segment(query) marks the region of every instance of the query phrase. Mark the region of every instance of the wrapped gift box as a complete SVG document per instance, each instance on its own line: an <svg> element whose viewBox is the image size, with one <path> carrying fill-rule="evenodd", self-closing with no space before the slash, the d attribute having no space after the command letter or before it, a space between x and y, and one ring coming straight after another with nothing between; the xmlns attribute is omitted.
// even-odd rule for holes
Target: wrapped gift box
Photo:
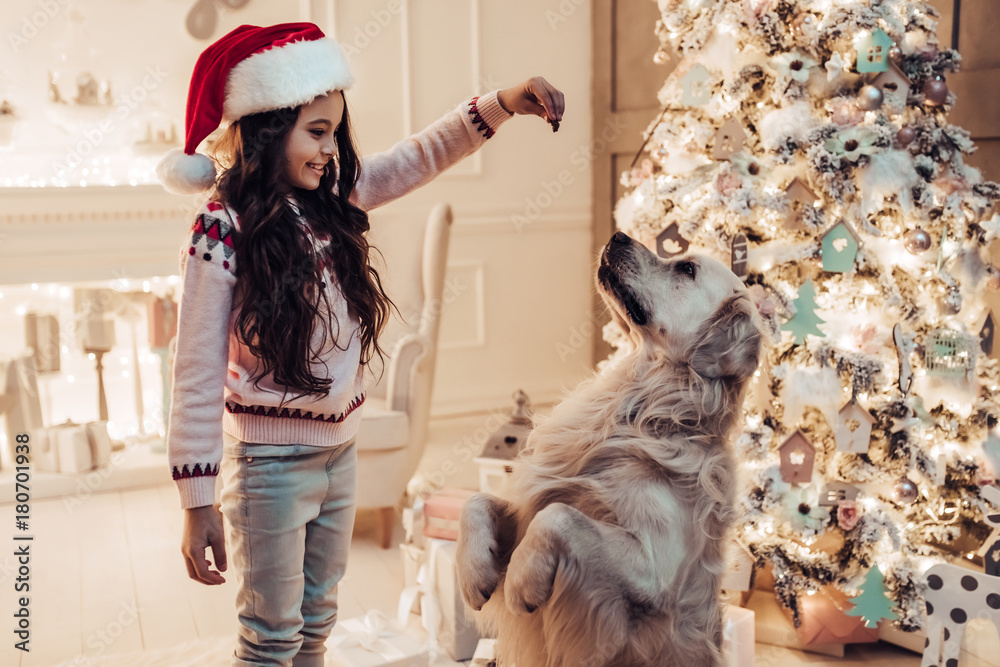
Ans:
<svg viewBox="0 0 1000 667"><path fill-rule="evenodd" d="M423 532L426 537L450 540L457 540L461 509L468 498L476 493L469 490L450 487L444 487L424 501L424 527Z"/></svg>
<svg viewBox="0 0 1000 667"><path fill-rule="evenodd" d="M823 586L816 594L800 596L800 614L801 624L796 630L799 637L806 645L812 644L851 643L870 643L878 641L878 628L867 628L863 618L845 615L845 611L852 609L852 605L847 596L837 586ZM784 610L788 616L791 622L791 611Z"/></svg>
<svg viewBox="0 0 1000 667"><path fill-rule="evenodd" d="M726 605L724 613L724 624L723 647L724 658L723 663L726 667L754 667L755 647L755 615L753 611L736 606Z"/></svg>
<svg viewBox="0 0 1000 667"><path fill-rule="evenodd" d="M406 635L380 613L373 611L364 617L345 620L336 625L326 643L334 667L430 667L430 652L428 647L415 639Z"/></svg>
<svg viewBox="0 0 1000 667"><path fill-rule="evenodd" d="M485 638L479 641L469 667L496 667L495 658L495 646L496 640Z"/></svg>
<svg viewBox="0 0 1000 667"><path fill-rule="evenodd" d="M90 443L85 429L81 424L65 427L59 427L50 431L50 442L54 441L57 452L56 456L59 466L59 472L66 474L72 474L90 470L94 465Z"/></svg>
<svg viewBox="0 0 1000 667"><path fill-rule="evenodd" d="M759 590L754 590L749 598L746 608L754 612L755 616L755 638L758 643L773 645L838 657L844 657L844 643L820 644L807 644L801 640L788 616L781 609L772 592Z"/></svg>
<svg viewBox="0 0 1000 667"><path fill-rule="evenodd" d="M480 636L473 620L467 615L458 584L455 562L457 547L456 541L428 538L426 545L426 558L417 563L416 584L402 590L397 611L397 622L403 626L412 609L419 608L421 623L433 642L444 648L454 660L461 661L470 659L475 652ZM409 556L404 554L404 564Z"/></svg>
<svg viewBox="0 0 1000 667"><path fill-rule="evenodd" d="M454 541L438 540L431 540L430 549L437 551L433 562L435 569L434 580L439 603L441 621L437 633L438 644L444 647L452 658L457 661L469 660L473 656L481 637L473 620L466 615L466 609L460 592L455 564L457 545Z"/></svg>

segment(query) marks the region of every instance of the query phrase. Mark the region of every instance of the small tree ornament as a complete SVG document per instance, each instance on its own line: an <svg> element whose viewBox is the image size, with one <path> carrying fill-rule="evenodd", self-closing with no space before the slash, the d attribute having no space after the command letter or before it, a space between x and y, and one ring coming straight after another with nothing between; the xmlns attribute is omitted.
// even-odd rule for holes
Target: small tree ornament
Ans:
<svg viewBox="0 0 1000 667"><path fill-rule="evenodd" d="M870 111L878 109L882 106L884 95L881 88L874 85L868 84L859 89L857 96L857 107L863 110Z"/></svg>
<svg viewBox="0 0 1000 667"><path fill-rule="evenodd" d="M840 503L845 502L852 502L856 500L860 492L858 488L848 483L837 481L831 481L824 485L820 496L819 505L827 507L836 506Z"/></svg>
<svg viewBox="0 0 1000 667"><path fill-rule="evenodd" d="M852 599L853 608L844 612L848 615L862 618L865 622L866 627L875 628L880 620L895 620L899 617L892 611L893 605L885 593L883 576L877 565L873 565L866 575L865 581L858 596Z"/></svg>
<svg viewBox="0 0 1000 667"><path fill-rule="evenodd" d="M728 119L717 132L715 136L713 155L713 159L717 161L728 161L732 155L741 151L747 138L747 136L742 124L737 119Z"/></svg>
<svg viewBox="0 0 1000 667"><path fill-rule="evenodd" d="M672 223L659 234L656 239L656 247L657 253L660 257L668 259L675 256L683 254L689 248L690 242L681 235L677 223Z"/></svg>
<svg viewBox="0 0 1000 667"><path fill-rule="evenodd" d="M893 490L893 499L899 504L911 504L918 498L919 490L916 483L904 476L899 479L895 484Z"/></svg>
<svg viewBox="0 0 1000 667"><path fill-rule="evenodd" d="M961 332L946 327L942 327L932 331L925 342L924 351L924 363L927 374L952 377L964 375L972 370L974 363L974 356L971 352L965 337Z"/></svg>
<svg viewBox="0 0 1000 667"><path fill-rule="evenodd" d="M797 310L796 314L782 325L782 330L792 332L796 344L802 344L808 334L820 337L827 336L816 325L826 323L815 314L817 306L815 302L815 288L810 278L801 287L798 295L793 302Z"/></svg>
<svg viewBox="0 0 1000 667"><path fill-rule="evenodd" d="M742 233L738 233L733 237L731 245L731 269L736 276L744 281L748 276L748 241L746 235Z"/></svg>
<svg viewBox="0 0 1000 667"><path fill-rule="evenodd" d="M911 366L909 360L909 349L905 339L901 325L897 323L893 328L893 340L896 347L899 362L898 377L898 387L904 396L908 395L912 386L913 378Z"/></svg>
<svg viewBox="0 0 1000 667"><path fill-rule="evenodd" d="M901 113L905 108L907 95L912 82L895 63L891 62L887 70L878 75L870 84L876 87L882 92L883 100L882 104L886 107L887 112L895 114Z"/></svg>
<svg viewBox="0 0 1000 667"><path fill-rule="evenodd" d="M922 91L928 104L935 106L939 106L944 105L947 100L949 94L949 90L944 80L939 78L929 80L924 84Z"/></svg>
<svg viewBox="0 0 1000 667"><path fill-rule="evenodd" d="M873 425L876 421L867 410L861 407L853 397L838 413L838 418L835 428L835 437L838 451L865 454L869 451L870 436Z"/></svg>
<svg viewBox="0 0 1000 667"><path fill-rule="evenodd" d="M872 73L885 71L888 67L889 62L888 55L893 43L891 39L883 30L877 28L859 41L857 49L857 70L861 73Z"/></svg>
<svg viewBox="0 0 1000 667"><path fill-rule="evenodd" d="M994 342L995 328L995 321L992 310L988 310L986 315L984 323L979 332L980 348L985 355L991 358L997 358L996 347Z"/></svg>
<svg viewBox="0 0 1000 667"><path fill-rule="evenodd" d="M812 207L818 198L815 194L801 178L795 176L785 189L785 193L789 201L789 210L785 220L785 227L793 231L802 230L805 226L802 221L803 213L808 207Z"/></svg>
<svg viewBox="0 0 1000 667"><path fill-rule="evenodd" d="M801 430L796 430L779 448L779 452L781 461L780 470L782 481L791 484L807 484L811 481L815 456L815 448Z"/></svg>
<svg viewBox="0 0 1000 667"><path fill-rule="evenodd" d="M692 66L685 75L681 78L682 92L682 101L685 106L703 106L709 102L711 98L711 93L710 86L705 84L712 78L707 68L703 65L699 63Z"/></svg>
<svg viewBox="0 0 1000 667"><path fill-rule="evenodd" d="M904 247L906 251L913 255L918 255L930 249L932 245L931 235L919 226L906 232L903 239Z"/></svg>
<svg viewBox="0 0 1000 667"><path fill-rule="evenodd" d="M824 271L842 273L849 271L854 267L855 261L860 245L860 238L851 226L845 221L839 221L824 234L822 240L822 266Z"/></svg>

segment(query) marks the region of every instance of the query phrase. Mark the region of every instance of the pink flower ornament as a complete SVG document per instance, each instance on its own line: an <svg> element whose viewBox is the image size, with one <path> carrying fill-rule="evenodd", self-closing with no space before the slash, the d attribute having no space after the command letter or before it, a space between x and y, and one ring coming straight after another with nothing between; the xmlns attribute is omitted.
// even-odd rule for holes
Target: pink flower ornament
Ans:
<svg viewBox="0 0 1000 667"><path fill-rule="evenodd" d="M838 504L837 517L838 524L844 531L849 531L853 529L859 521L861 514L861 507L859 503L855 501L842 501Z"/></svg>

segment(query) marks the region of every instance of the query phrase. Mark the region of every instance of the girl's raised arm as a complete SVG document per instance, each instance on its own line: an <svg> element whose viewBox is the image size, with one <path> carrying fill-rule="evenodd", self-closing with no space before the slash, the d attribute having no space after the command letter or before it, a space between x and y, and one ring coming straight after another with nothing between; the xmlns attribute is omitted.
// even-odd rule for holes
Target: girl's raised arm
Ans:
<svg viewBox="0 0 1000 667"><path fill-rule="evenodd" d="M548 119L555 131L564 109L564 95L541 77L533 77L520 85L486 94L463 103L421 132L401 141L389 150L363 157L358 180L350 201L364 210L370 210L390 202L431 181L435 177L481 147L496 131L500 125L515 114L539 115Z"/></svg>

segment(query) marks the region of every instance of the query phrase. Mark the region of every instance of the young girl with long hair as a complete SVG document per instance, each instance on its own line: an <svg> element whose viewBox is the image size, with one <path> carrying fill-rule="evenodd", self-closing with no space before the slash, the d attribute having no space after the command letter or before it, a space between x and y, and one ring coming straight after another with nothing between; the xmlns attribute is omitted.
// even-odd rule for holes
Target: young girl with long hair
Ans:
<svg viewBox="0 0 1000 667"><path fill-rule="evenodd" d="M266 27L240 26L207 48L195 64L188 96L185 147L168 155L156 170L167 189L181 194L213 190L199 211L181 252L182 295L179 309L167 456L185 514L182 550L189 577L207 585L222 584L227 566L227 541L236 575L239 634L231 665L322 666L326 642L337 616L337 585L344 573L353 528L356 454L354 442L365 400L364 365L381 351L378 339L393 306L369 260L367 211L417 188L480 147L513 114L540 115L557 127L564 108L564 96L541 77L469 100L424 130L386 151L362 160L356 152L343 92L354 82L341 49L312 23L293 23ZM223 172L196 148L225 119L231 123L214 147ZM215 506L215 485L222 472L221 510ZM217 572L205 555L210 547Z"/></svg>

